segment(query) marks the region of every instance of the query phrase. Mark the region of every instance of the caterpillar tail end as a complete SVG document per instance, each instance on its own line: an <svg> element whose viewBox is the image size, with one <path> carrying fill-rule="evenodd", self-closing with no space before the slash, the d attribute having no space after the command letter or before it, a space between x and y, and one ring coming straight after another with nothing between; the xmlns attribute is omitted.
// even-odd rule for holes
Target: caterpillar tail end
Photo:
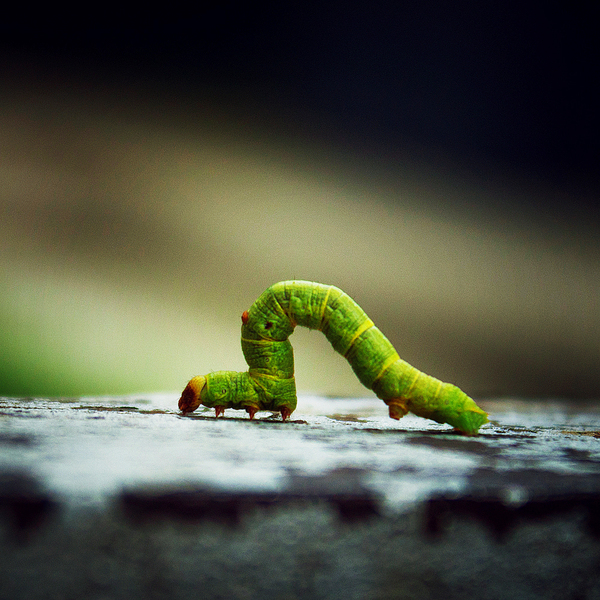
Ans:
<svg viewBox="0 0 600 600"><path fill-rule="evenodd" d="M439 423L445 423L451 425L457 431L468 436L474 436L478 434L480 427L488 421L488 414L479 407L474 401L461 391L453 386L453 390L459 397L458 407L449 408L446 403L433 410L429 407L419 406L412 402L397 398L384 400L388 406L390 418L398 420L410 411L420 417L431 419Z"/></svg>
<svg viewBox="0 0 600 600"><path fill-rule="evenodd" d="M178 403L179 409L185 414L195 410L201 405L201 392L206 383L206 378L202 376L197 376L191 379L183 391Z"/></svg>
<svg viewBox="0 0 600 600"><path fill-rule="evenodd" d="M477 406L466 410L452 419L450 423L456 430L465 435L470 436L478 435L479 429L481 426L488 422L488 414Z"/></svg>
<svg viewBox="0 0 600 600"><path fill-rule="evenodd" d="M450 391L446 401L429 415L422 415L432 419L440 423L446 423L454 427L456 431L468 436L473 436L477 435L481 426L488 422L488 414L484 411L469 397L457 388L453 387ZM454 405L451 401L452 397L458 400Z"/></svg>

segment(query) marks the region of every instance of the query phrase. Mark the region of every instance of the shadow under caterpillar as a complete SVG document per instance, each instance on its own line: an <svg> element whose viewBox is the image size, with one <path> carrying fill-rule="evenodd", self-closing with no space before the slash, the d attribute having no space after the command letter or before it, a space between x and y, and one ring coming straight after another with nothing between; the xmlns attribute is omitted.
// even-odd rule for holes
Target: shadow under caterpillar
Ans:
<svg viewBox="0 0 600 600"><path fill-rule="evenodd" d="M392 345L352 298L336 287L305 281L284 281L270 286L242 316L242 349L249 368L247 372L220 371L192 378L179 399L179 409L185 413L193 411L201 404L215 409L217 418L226 408L245 409L252 419L258 410L280 411L283 421L295 410L297 402L292 345L288 339L297 324L322 331L337 352L346 358L360 381L388 405L390 418L399 419L409 411L418 416L449 424L467 435L475 435L487 419L487 414L469 397L457 387L424 374L401 359Z"/></svg>

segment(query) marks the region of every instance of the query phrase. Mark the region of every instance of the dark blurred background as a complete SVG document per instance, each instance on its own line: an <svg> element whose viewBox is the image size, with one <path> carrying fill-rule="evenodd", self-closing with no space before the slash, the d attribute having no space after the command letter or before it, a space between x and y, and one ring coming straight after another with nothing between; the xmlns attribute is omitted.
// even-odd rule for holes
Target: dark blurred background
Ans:
<svg viewBox="0 0 600 600"><path fill-rule="evenodd" d="M240 315L266 287L278 280L300 278L335 284L353 296L394 343L402 357L428 373L457 384L475 397L499 395L598 397L600 388L600 245L598 239L598 50L596 18L591 3L422 2L328 3L314 9L291 3L259 7L226 3L185 16L163 15L123 26L107 20L73 23L19 21L0 25L0 395L68 395L180 390L191 376L219 369L246 369L239 344ZM298 389L330 394L366 395L350 369L317 332L294 333Z"/></svg>

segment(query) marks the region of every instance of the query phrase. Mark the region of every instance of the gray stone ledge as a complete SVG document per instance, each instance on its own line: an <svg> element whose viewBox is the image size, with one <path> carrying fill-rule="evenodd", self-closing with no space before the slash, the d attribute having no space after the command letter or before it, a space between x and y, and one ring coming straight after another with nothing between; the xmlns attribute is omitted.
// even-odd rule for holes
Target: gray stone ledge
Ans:
<svg viewBox="0 0 600 600"><path fill-rule="evenodd" d="M232 410L217 420L208 411L183 417L176 409L176 394L112 398L0 399L0 598L13 598L383 598L600 598L600 413L597 402L524 402L510 399L481 402L492 420L475 439L458 435L447 427L409 416L397 423L387 418L384 405L375 399L301 398L291 421L284 423L264 412L254 421Z"/></svg>

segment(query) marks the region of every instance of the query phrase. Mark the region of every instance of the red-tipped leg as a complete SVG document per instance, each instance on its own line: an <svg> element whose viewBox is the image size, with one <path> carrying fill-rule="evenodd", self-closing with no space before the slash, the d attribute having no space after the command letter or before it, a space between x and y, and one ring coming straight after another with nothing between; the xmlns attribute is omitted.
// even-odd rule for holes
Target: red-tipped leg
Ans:
<svg viewBox="0 0 600 600"><path fill-rule="evenodd" d="M291 411L287 408L282 408L281 411L282 421L284 421L291 416Z"/></svg>
<svg viewBox="0 0 600 600"><path fill-rule="evenodd" d="M246 407L246 410L249 415L250 420L254 419L255 413L256 415L257 409L254 407Z"/></svg>
<svg viewBox="0 0 600 600"><path fill-rule="evenodd" d="M220 415L224 415L225 407L223 406L215 406L215 411L217 419Z"/></svg>
<svg viewBox="0 0 600 600"><path fill-rule="evenodd" d="M395 400L388 402L389 414L390 418L398 420L408 413L408 409L405 402L396 398Z"/></svg>

